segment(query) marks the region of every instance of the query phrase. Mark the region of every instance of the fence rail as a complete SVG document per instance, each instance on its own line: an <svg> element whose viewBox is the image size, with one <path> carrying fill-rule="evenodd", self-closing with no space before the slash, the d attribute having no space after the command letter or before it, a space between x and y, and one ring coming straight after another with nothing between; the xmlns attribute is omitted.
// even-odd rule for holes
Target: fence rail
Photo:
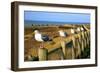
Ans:
<svg viewBox="0 0 100 73"><path fill-rule="evenodd" d="M50 56L51 55L56 52L58 51L58 55L59 55L60 59L72 59L81 58L82 53L86 52L85 49L90 49L90 32L91 31L87 30L86 31L78 33L79 34L74 34L68 37L62 39L58 44L58 46L49 50L45 48L40 49L42 48L38 49L38 55L39 61L43 61L51 59L49 58ZM59 50L61 51L59 53L58 49ZM53 56L54 58L54 55Z"/></svg>

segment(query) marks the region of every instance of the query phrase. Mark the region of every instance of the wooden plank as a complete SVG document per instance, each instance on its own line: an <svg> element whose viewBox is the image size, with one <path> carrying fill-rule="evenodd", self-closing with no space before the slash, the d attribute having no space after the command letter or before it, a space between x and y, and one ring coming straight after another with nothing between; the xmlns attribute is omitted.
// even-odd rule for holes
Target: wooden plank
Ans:
<svg viewBox="0 0 100 73"><path fill-rule="evenodd" d="M64 59L66 56L66 42L65 41L61 41L61 45L63 54L64 54Z"/></svg>
<svg viewBox="0 0 100 73"><path fill-rule="evenodd" d="M40 48L39 47L38 52L39 61L43 61L47 60L48 56L48 50L44 48Z"/></svg>

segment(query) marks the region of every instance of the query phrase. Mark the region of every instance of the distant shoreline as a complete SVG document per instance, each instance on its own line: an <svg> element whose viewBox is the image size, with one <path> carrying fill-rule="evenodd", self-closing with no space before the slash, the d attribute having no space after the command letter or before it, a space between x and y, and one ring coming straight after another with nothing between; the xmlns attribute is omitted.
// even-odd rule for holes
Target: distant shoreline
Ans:
<svg viewBox="0 0 100 73"><path fill-rule="evenodd" d="M59 25L57 26L62 25L66 25L64 24L71 25L84 25L82 24L87 25L88 24L89 25L91 23L76 23L66 22L68 23L62 22L54 22L42 21L24 21L24 26L27 27L31 27L33 25L31 24L38 26L47 26L51 25L49 26L57 25L55 26Z"/></svg>

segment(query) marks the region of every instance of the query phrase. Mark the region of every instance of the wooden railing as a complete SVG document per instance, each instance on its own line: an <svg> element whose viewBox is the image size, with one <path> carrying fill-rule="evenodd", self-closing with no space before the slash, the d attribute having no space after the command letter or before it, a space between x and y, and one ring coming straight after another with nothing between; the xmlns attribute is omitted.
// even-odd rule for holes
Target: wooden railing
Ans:
<svg viewBox="0 0 100 73"><path fill-rule="evenodd" d="M56 57L53 55L52 54L58 51L58 55L60 56L60 59L72 59L81 58L82 54L82 53L86 52L85 49L90 49L90 31L89 30L85 30L87 31L80 32L76 34L74 34L68 37L60 39L62 40L58 42L60 43L57 44L60 44L56 47L51 49L52 50L45 49L47 48L42 48L38 49L38 55L39 61L51 60L50 59L50 55L52 57Z"/></svg>

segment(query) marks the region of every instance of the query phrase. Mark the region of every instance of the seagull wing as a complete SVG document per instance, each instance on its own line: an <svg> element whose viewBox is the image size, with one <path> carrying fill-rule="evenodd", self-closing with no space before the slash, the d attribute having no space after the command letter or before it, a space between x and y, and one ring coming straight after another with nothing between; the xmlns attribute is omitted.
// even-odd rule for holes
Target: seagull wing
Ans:
<svg viewBox="0 0 100 73"><path fill-rule="evenodd" d="M64 34L65 36L69 36L68 35L65 31Z"/></svg>
<svg viewBox="0 0 100 73"><path fill-rule="evenodd" d="M43 35L42 33L42 40L45 41L49 41L49 37L47 35Z"/></svg>

